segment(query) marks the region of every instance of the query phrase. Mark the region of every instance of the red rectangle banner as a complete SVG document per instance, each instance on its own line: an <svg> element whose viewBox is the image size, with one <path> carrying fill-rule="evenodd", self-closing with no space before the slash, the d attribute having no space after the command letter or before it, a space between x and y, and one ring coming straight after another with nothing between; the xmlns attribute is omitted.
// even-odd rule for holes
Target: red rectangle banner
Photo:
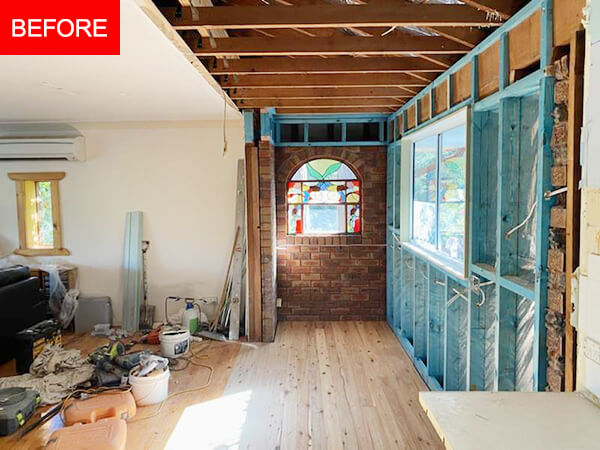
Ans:
<svg viewBox="0 0 600 450"><path fill-rule="evenodd" d="M85 1L79 0L29 0L21 2L4 2L0 9L0 54L5 55L120 55L120 0Z"/></svg>

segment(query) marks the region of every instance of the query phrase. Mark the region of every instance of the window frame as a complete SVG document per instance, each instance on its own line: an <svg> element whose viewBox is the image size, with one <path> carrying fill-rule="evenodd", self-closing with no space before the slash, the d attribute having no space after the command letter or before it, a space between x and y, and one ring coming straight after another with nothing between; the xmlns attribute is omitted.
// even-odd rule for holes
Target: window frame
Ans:
<svg viewBox="0 0 600 450"><path fill-rule="evenodd" d="M14 251L15 254L26 256L67 256L71 253L63 246L59 183L65 176L65 172L12 172L7 174L9 178L15 182L16 192L17 214L19 241L19 248ZM27 234L25 218L25 181L40 182L50 182L51 186L52 219L53 223L53 247L40 249L36 248L31 248L27 246Z"/></svg>
<svg viewBox="0 0 600 450"><path fill-rule="evenodd" d="M461 279L466 280L468 276L468 271L470 256L470 242L469 238L470 216L470 131L470 109L466 107L404 136L402 140L402 149L410 153L409 159L408 182L409 186L406 204L408 211L407 232L404 236L403 245L435 265ZM466 153L465 174L465 192L464 239L464 249L462 261L456 260L437 249L437 244L439 240L439 183L440 157L441 153L440 146L441 134L460 126L465 126L465 149ZM436 187L436 250L424 246L413 238L414 213L413 209L414 189L414 155L415 143L432 136L436 136L438 153L436 160L436 170L437 176Z"/></svg>
<svg viewBox="0 0 600 450"><path fill-rule="evenodd" d="M291 237L313 237L336 236L361 236L363 229L363 183L359 173L347 162L337 157L325 156L319 156L305 161L294 168L289 175L286 182L285 189L286 207L285 211L286 223L286 236ZM319 181L332 182L350 182L359 181L359 186L358 191L359 197L359 201L355 203L350 203L346 202L340 203L289 203L289 182L301 183L301 193L303 192L302 183L314 183ZM344 206L344 218L345 216L344 232L336 233L304 233L304 205L315 206ZM314 160L327 159L337 161L347 166L356 178L354 180L346 179L306 180L292 180L296 173L305 165ZM289 210L290 206L298 206L302 209L300 213L302 220L303 233L290 233L289 224ZM348 206L357 205L359 209L360 230L355 233L348 233Z"/></svg>

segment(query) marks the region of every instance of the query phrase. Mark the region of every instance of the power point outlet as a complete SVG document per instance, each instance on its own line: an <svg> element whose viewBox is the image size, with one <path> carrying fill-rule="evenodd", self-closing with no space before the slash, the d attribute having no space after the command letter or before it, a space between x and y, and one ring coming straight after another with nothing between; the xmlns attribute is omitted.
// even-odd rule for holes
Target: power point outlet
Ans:
<svg viewBox="0 0 600 450"><path fill-rule="evenodd" d="M281 298L277 298L276 302L276 306L279 307L283 306L282 305L282 300Z"/></svg>

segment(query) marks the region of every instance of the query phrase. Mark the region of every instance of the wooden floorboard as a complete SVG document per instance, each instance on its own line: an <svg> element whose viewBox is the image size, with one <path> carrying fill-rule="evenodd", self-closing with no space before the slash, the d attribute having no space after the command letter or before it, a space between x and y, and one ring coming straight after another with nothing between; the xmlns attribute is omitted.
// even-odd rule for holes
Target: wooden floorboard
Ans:
<svg viewBox="0 0 600 450"><path fill-rule="evenodd" d="M405 449L442 449L442 444L418 403L418 392L428 390L385 322L280 322L275 342L271 344L212 343L203 362L216 368L212 384L205 390L172 398L164 407L160 414L153 418L128 424L127 449L197 448L208 449ZM0 448L40 448L47 440L52 431L63 424L57 417L18 443L13 437L0 439ZM191 366L184 371L173 373L170 382L170 392L182 391L203 384L206 378L206 368ZM99 339L86 336L82 338L66 338L66 347L81 348L86 354L101 343ZM139 408L137 418L153 414L157 407ZM0 365L0 375L13 374L14 364Z"/></svg>
<svg viewBox="0 0 600 450"><path fill-rule="evenodd" d="M251 393L245 408L247 420L235 448L328 449L346 448L357 449L380 449L384 448L429 449L444 448L418 403L418 392L428 390L385 322L280 322L275 343L254 347L246 346L242 348L224 396Z"/></svg>

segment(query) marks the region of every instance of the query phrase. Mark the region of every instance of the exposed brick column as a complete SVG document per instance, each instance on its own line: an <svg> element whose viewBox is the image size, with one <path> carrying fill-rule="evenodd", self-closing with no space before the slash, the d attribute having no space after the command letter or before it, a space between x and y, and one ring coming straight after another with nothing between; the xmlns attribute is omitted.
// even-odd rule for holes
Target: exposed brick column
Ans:
<svg viewBox="0 0 600 450"><path fill-rule="evenodd" d="M566 282L565 265L566 243L566 194L556 195L554 205L551 210L550 227L550 237L548 259L549 280L548 285L548 306L546 314L546 326L547 336L546 340L548 364L547 373L547 390L556 392L564 390L565 356L565 299ZM556 105L554 113L554 125L552 134L551 145L553 157L553 166L551 170L552 185L555 190L567 185L568 99L568 59L566 55L555 63L555 75L556 79L554 95Z"/></svg>
<svg viewBox="0 0 600 450"><path fill-rule="evenodd" d="M277 237L277 291L283 302L278 314L281 320L385 320L386 270L386 148L380 147L278 147L276 153ZM358 236L297 237L287 235L286 184L292 173L304 162L320 157L341 159L357 172L362 181L362 234Z"/></svg>
<svg viewBox="0 0 600 450"><path fill-rule="evenodd" d="M262 285L262 329L263 341L270 342L274 340L277 323L277 310L276 306L277 292L277 275L276 268L277 264L276 245L276 211L275 188L275 149L271 142L268 138L263 138L259 143L259 184L261 259Z"/></svg>

